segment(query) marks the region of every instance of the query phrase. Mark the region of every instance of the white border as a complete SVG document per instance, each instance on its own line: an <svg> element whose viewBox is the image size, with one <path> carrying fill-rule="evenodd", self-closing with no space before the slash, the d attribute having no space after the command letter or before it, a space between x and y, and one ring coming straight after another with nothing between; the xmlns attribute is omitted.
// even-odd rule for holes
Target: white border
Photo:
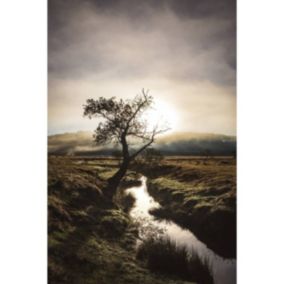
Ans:
<svg viewBox="0 0 284 284"><path fill-rule="evenodd" d="M284 283L283 264L284 241L283 218L284 196L283 171L284 167L283 146L283 115L284 111L283 96L283 53L284 49L283 42L283 21L284 1L244 1L238 0L238 7L238 139L238 251L238 283Z"/></svg>
<svg viewBox="0 0 284 284"><path fill-rule="evenodd" d="M1 42L0 47L1 109L0 113L1 133L0 145L1 153L1 166L0 231L0 283L17 283L42 284L47 283L47 182L46 178L47 166L46 158L47 126L47 26L47 1L32 0L18 1L1 1L0 8L0 28Z"/></svg>

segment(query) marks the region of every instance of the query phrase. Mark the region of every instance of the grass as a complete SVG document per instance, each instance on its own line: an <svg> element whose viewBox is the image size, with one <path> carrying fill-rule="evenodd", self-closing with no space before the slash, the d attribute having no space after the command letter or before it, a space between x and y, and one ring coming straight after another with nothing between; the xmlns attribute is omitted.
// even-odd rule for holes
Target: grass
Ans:
<svg viewBox="0 0 284 284"><path fill-rule="evenodd" d="M176 243L167 238L161 237L156 238L149 238L142 243L138 248L137 257L142 260L146 261L147 265L151 271L155 272L162 273L172 276L181 278L188 281L192 281L203 284L208 284L213 283L213 279L207 262L202 262L198 255L192 250L190 251L184 246L180 246Z"/></svg>
<svg viewBox="0 0 284 284"><path fill-rule="evenodd" d="M99 177L104 180L108 180L110 178L116 173L117 169L113 168L115 169L111 168L106 168L102 170L99 173Z"/></svg>
<svg viewBox="0 0 284 284"><path fill-rule="evenodd" d="M161 178L154 179L152 183L155 185L156 184L162 185L162 188L165 188L172 191L177 190L184 190L187 186L187 184L183 182L181 182L177 180L165 177L159 177Z"/></svg>
<svg viewBox="0 0 284 284"><path fill-rule="evenodd" d="M123 182L115 204L104 197L104 189L107 184L107 179L116 171L117 161L98 159L85 159L50 156L49 161L48 173L49 237L49 283L54 284L107 284L111 283L124 284L130 283L147 284L184 284L190 281L200 283L212 283L195 280L197 271L204 271L200 274L208 275L207 266L192 252L189 259L185 259L183 249L172 244L165 244L169 247L168 251L158 250L155 243L150 250L144 249L144 257L136 257L135 247L138 234L137 225L133 223L127 214L133 205L135 199L124 194L124 188L130 186L137 186L137 175L130 171ZM233 161L222 162L222 159L210 160L205 164L197 160L192 160L165 159L160 166L154 169L149 168L141 172L148 176L148 188L150 192L163 206L160 213L160 218L168 218L191 228L198 237L216 251L223 249L230 251L236 247L233 239L235 224L235 166ZM170 273L162 266L166 264L165 257L166 253L178 263L182 264ZM165 261L148 263L149 258L159 258ZM150 268L160 264L160 270ZM177 272L181 267L183 272ZM175 266L171 260L171 266Z"/></svg>
<svg viewBox="0 0 284 284"><path fill-rule="evenodd" d="M66 157L54 157L49 157L48 172L48 280L49 284L128 284L132 283L149 284L186 284L182 281L174 281L162 275L157 275L149 270L142 262L136 259L135 247L138 234L137 226L131 220L124 210L117 205L105 199L103 193L107 183L101 173L107 169L115 169L110 162L103 166L104 161L94 159L78 163L78 160Z"/></svg>
<svg viewBox="0 0 284 284"><path fill-rule="evenodd" d="M182 226L188 228L195 233L195 235L217 253L225 257L231 258L236 256L236 160L229 158L224 158L220 157L205 160L186 158L182 159L174 158L164 160L160 165L154 169L148 167L135 169L142 172L148 177L148 191L162 206L163 207L152 211L155 216L160 218L172 220Z"/></svg>

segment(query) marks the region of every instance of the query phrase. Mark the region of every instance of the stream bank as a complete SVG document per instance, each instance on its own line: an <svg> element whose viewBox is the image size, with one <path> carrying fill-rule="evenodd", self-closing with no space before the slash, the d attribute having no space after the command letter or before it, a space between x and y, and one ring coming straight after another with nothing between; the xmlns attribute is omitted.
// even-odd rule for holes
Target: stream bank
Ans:
<svg viewBox="0 0 284 284"><path fill-rule="evenodd" d="M149 193L163 206L151 209L151 214L161 219L165 219L173 221L182 227L189 229L202 241L210 248L221 256L228 258L236 258L236 190L235 167L235 160L217 158L206 162L206 164L193 159L185 160L181 161L177 160L167 160L153 168L140 166L135 169L141 173L149 177L147 181L147 186Z"/></svg>
<svg viewBox="0 0 284 284"><path fill-rule="evenodd" d="M113 168L107 165L108 161L104 161L104 166L99 165L96 160L90 164L84 161L63 157L50 156L49 160L48 175L48 283L53 284L130 284L134 283L141 284L189 284L178 279L170 279L166 276L153 273L140 261L136 257L135 245L137 238L137 227L128 214L113 203L104 198L103 191L106 185L106 177L112 174ZM129 181L128 185L136 184Z"/></svg>
<svg viewBox="0 0 284 284"><path fill-rule="evenodd" d="M203 264L198 266L200 267L198 271L191 271L191 274L186 270L182 271L188 274L189 279L198 283L212 283L209 276L212 274L215 284L232 284L236 282L236 263L234 259L226 259L221 257L211 250L188 229L184 229L175 223L170 221L166 221L162 219L156 219L150 213L153 209L157 209L161 208L160 204L155 201L148 193L146 182L146 177L141 177L142 185L127 189L126 193L133 195L135 198L135 202L134 206L130 211L130 215L139 225L139 236L141 241L137 248L139 253L139 245L142 246L150 240L151 251L150 252L153 257L156 267L158 260L160 263L158 268L163 269L162 264L164 262L164 272L169 272L171 267L175 265L174 261L184 262L180 256L184 250L190 259L191 254L196 254ZM172 264L168 267L168 263L163 260L164 257L172 257ZM201 279L200 275L205 277L204 272L208 274L207 280ZM190 267L193 263L188 262L186 266ZM162 252L164 248L167 252ZM200 271L204 271L200 274L199 271Z"/></svg>

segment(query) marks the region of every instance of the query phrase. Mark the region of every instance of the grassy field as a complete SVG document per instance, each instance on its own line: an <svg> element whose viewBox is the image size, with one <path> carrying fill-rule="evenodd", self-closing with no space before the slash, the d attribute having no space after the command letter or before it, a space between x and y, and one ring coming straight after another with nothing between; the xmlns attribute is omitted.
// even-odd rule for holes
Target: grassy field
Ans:
<svg viewBox="0 0 284 284"><path fill-rule="evenodd" d="M152 168L146 167L138 167L148 178L148 189L150 193L163 207L152 212L157 217L170 219L185 227L190 228L197 236L201 240L207 244L212 249L219 254L226 257L236 257L236 160L229 157L218 157L210 158L192 157L174 158L172 157L165 160L158 166Z"/></svg>
<svg viewBox="0 0 284 284"><path fill-rule="evenodd" d="M147 176L149 192L162 204L163 209L153 212L158 218L166 218L174 220L181 225L190 227L193 232L210 247L220 254L227 256L235 256L235 239L236 187L235 160L227 158L206 159L202 158L183 158L173 157L163 160L161 164L152 167L133 166L123 182L115 202L108 201L103 194L107 179L117 170L118 161L113 159L99 158L87 158L55 156L49 156L49 163L48 183L49 231L48 247L49 251L49 283L103 284L114 283L120 284L129 283L153 284L168 283L191 283L178 277L154 272L147 265L147 261L137 258L135 246L138 233L137 224L133 223L127 213L134 200L125 198L121 189L137 180L137 171Z"/></svg>
<svg viewBox="0 0 284 284"><path fill-rule="evenodd" d="M63 157L49 157L48 203L49 215L48 222L49 228L48 249L49 283L56 284L70 283L79 284L106 284L115 283L119 284L134 283L158 284L167 283L171 284L178 283L188 283L173 277L169 278L161 274L152 273L147 267L145 262L137 259L134 247L136 243L137 233L137 227L131 221L122 202L117 205L105 199L103 195L103 190L106 184L106 179L113 173L115 165L114 161L84 161Z"/></svg>

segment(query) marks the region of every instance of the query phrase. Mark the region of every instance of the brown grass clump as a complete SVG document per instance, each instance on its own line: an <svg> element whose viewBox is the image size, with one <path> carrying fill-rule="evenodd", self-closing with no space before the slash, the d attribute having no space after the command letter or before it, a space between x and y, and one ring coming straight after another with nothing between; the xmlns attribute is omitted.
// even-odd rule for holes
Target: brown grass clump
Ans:
<svg viewBox="0 0 284 284"><path fill-rule="evenodd" d="M187 247L178 245L177 243L173 241L168 238L162 237L156 237L158 238L151 237L146 240L139 246L137 254L137 258L146 261L147 265L151 271L162 273L176 277L179 277L185 280L190 281L195 281L202 284L208 284L213 283L213 280L208 263L201 260L197 253L192 250L188 251Z"/></svg>

